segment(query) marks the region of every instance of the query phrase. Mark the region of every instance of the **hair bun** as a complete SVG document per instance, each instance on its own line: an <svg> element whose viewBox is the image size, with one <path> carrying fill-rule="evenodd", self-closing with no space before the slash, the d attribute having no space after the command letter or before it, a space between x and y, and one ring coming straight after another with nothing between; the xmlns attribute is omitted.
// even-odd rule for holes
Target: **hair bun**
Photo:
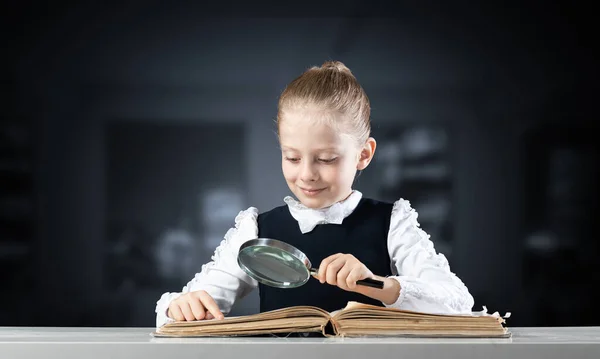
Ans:
<svg viewBox="0 0 600 359"><path fill-rule="evenodd" d="M340 71L338 72L346 73L350 75L352 75L352 73L350 69L343 63L339 61L325 61L321 67L323 69L334 69Z"/></svg>

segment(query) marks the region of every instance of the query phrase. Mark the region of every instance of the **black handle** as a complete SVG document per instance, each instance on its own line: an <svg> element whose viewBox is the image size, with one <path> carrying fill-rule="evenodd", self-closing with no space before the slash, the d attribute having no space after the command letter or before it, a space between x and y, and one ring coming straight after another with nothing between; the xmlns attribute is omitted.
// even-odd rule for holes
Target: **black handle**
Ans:
<svg viewBox="0 0 600 359"><path fill-rule="evenodd" d="M384 282L379 280L369 278L365 278L367 279L359 280L355 283L358 285L360 285L367 286L379 289L383 289L384 285Z"/></svg>
<svg viewBox="0 0 600 359"><path fill-rule="evenodd" d="M371 287L379 289L383 289L384 285L384 282L382 281L370 278L365 278L367 279L359 280L355 284L359 285ZM318 270L314 268L310 268L309 271L311 275L315 276L318 274Z"/></svg>

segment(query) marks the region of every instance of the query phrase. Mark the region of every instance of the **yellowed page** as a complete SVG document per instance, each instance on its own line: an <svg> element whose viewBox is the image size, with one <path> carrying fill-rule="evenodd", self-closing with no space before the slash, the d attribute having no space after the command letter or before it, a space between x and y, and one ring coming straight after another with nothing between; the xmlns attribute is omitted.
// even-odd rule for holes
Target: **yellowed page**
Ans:
<svg viewBox="0 0 600 359"><path fill-rule="evenodd" d="M386 335L447 336L506 336L508 331L502 324L506 321L497 315L492 315L479 313L471 315L450 315L423 313L376 306L354 302L349 302L345 308L333 313L331 321L337 334L342 336L355 335Z"/></svg>
<svg viewBox="0 0 600 359"><path fill-rule="evenodd" d="M155 333L156 336L192 336L237 335L249 335L249 333L271 333L288 332L311 331L322 331L329 320L329 313L319 308L306 306L298 306L271 311L247 316L227 317L222 320L214 320L185 321L169 323L158 329Z"/></svg>

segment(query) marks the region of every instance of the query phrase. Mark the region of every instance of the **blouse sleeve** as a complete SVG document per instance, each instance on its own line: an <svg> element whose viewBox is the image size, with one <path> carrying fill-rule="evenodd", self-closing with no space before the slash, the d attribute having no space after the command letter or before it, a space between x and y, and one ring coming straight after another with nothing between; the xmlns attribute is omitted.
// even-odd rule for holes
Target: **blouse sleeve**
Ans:
<svg viewBox="0 0 600 359"><path fill-rule="evenodd" d="M240 269L237 263L237 253L242 243L258 237L258 227L257 222L258 212L256 208L251 207L244 211L241 211L235 219L235 226L226 233L224 239L216 249L209 263L203 265L200 272L195 275L180 292L165 292L157 302L156 309L156 328L173 321L166 315L170 302L182 294L200 290L204 290L210 294L218 305L223 314L228 314L235 301L245 296L258 286L257 282Z"/></svg>
<svg viewBox="0 0 600 359"><path fill-rule="evenodd" d="M394 203L392 211L388 236L388 248L391 261L392 271L394 275L389 277L398 281L401 287L399 296L396 302L385 306L421 312L451 314L470 314L474 303L473 298L466 286L450 269L448 261L444 255L435 251L434 246L428 235L421 229L417 220L418 214L410 205L408 201L401 199Z"/></svg>

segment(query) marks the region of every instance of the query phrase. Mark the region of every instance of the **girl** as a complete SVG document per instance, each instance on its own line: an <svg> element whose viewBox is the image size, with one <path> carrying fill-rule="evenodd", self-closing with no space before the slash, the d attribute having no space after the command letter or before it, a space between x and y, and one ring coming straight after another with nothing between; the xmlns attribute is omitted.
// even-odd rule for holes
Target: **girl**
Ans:
<svg viewBox="0 0 600 359"><path fill-rule="evenodd" d="M436 252L427 234L418 227L417 214L403 198L391 204L361 197L361 192L351 189L356 173L368 166L375 152L376 142L370 135L370 104L367 96L349 69L341 62L327 62L320 67L312 67L288 85L279 99L277 121L284 178L297 200L286 196L284 205L261 214L253 207L239 213L235 220L235 227L229 230L211 259L179 293L164 293L156 304L157 328L172 320L222 319L236 301L258 287L261 312L296 305L312 305L331 311L343 308L349 300L422 312L462 314L470 314L474 301L466 286L450 269L446 258ZM278 289L259 284L240 269L237 263L237 251L243 242L260 237L280 239L300 249L315 263L319 263L317 278L296 289ZM372 277L384 281L384 289L356 286L356 280Z"/></svg>

